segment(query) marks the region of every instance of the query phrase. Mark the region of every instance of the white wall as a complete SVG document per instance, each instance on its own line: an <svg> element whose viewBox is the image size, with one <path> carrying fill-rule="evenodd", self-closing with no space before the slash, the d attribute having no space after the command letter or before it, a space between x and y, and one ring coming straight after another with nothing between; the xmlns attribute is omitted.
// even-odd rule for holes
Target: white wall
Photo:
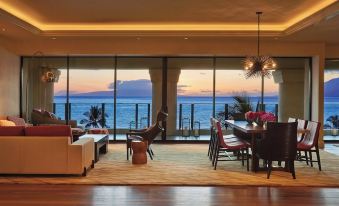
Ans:
<svg viewBox="0 0 339 206"><path fill-rule="evenodd" d="M20 61L20 57L8 51L4 48L0 46L0 116L15 115L19 115L19 83Z"/></svg>

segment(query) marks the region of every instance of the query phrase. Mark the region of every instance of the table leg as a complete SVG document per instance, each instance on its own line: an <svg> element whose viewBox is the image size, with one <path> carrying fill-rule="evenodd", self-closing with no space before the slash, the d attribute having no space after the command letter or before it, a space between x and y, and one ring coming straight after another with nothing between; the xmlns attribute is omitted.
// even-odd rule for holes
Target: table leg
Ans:
<svg viewBox="0 0 339 206"><path fill-rule="evenodd" d="M99 159L99 149L97 144L96 142L94 147L95 151L95 161L96 163Z"/></svg>
<svg viewBox="0 0 339 206"><path fill-rule="evenodd" d="M257 151L256 144L256 135L253 133L252 132L251 139L251 145L252 155L252 159L251 170L254 172L256 172L258 168L258 159L256 155Z"/></svg>

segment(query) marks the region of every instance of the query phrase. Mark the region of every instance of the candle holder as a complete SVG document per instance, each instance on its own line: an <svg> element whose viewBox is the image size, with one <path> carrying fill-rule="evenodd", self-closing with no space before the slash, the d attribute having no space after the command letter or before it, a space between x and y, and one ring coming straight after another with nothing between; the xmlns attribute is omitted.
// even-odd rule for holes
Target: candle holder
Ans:
<svg viewBox="0 0 339 206"><path fill-rule="evenodd" d="M193 128L193 133L194 137L199 137L200 135L200 122L198 121L194 121Z"/></svg>
<svg viewBox="0 0 339 206"><path fill-rule="evenodd" d="M182 119L182 125L181 129L182 137L189 137L191 132L190 125L190 119L187 117L186 117Z"/></svg>

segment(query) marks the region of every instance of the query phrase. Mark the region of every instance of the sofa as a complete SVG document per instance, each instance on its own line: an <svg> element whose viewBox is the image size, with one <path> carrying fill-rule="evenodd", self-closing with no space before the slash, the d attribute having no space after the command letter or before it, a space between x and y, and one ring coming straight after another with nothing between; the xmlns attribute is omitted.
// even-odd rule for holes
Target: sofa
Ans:
<svg viewBox="0 0 339 206"><path fill-rule="evenodd" d="M67 121L58 119L55 114L52 113L45 110L39 109L33 109L32 113L31 114L31 120L33 125L54 125L52 124L59 125L65 125ZM73 128L76 128L77 126L77 121L75 120L69 120L68 124Z"/></svg>
<svg viewBox="0 0 339 206"><path fill-rule="evenodd" d="M22 126L0 127L0 174L63 174L86 175L89 168L94 166L94 142L92 138L83 138L71 144L71 130L69 126L65 125L59 125L57 126L42 126L26 127Z"/></svg>

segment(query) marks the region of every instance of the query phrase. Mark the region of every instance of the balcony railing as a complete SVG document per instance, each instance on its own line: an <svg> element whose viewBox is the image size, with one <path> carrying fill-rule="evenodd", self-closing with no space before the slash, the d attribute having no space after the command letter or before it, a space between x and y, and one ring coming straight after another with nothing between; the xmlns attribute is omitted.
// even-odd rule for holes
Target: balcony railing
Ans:
<svg viewBox="0 0 339 206"><path fill-rule="evenodd" d="M151 123L151 103L117 103L116 106L117 111L116 114L116 129L135 129L149 127ZM191 130L198 121L201 129L208 129L210 125L209 120L213 112L213 103L179 103L177 109L177 115L176 126L178 130L183 129L183 119L189 120L189 126ZM92 106L98 106L103 114L108 114L106 121L109 128L114 128L114 103L69 103L69 111L70 115L68 119L77 120L78 124L81 120L86 118L83 114L89 111ZM215 110L216 114L222 114L224 119L228 119L231 109L230 104L215 103ZM66 112L67 104L65 103L53 103L53 112L59 117L66 119L67 110ZM265 104L264 107L265 111L271 112L278 116L278 104Z"/></svg>
<svg viewBox="0 0 339 206"><path fill-rule="evenodd" d="M145 103L117 103L116 106L116 124L118 129L129 129L131 128L136 129L140 128L149 127L151 122L151 104ZM86 119L84 113L89 111L92 106L97 106L100 108L103 115L107 114L106 122L109 128L114 128L114 103L69 103L69 119L77 120L78 124L82 119ZM53 111L57 116L61 118L66 119L67 111L67 103L53 103Z"/></svg>

